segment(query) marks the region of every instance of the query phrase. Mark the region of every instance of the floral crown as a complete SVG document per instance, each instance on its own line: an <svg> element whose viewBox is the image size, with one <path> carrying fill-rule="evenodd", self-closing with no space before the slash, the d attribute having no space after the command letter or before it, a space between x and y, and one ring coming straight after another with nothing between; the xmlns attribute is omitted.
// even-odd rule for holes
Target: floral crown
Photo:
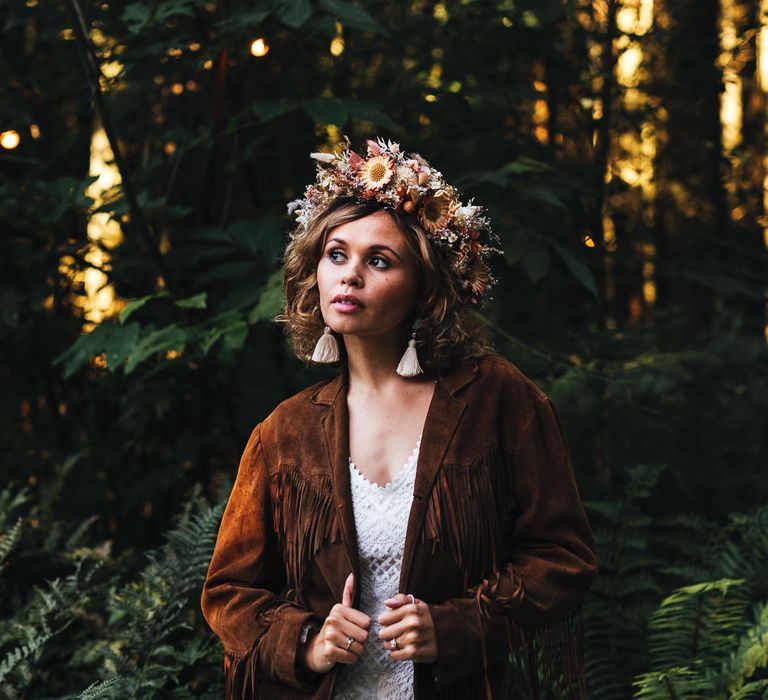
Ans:
<svg viewBox="0 0 768 700"><path fill-rule="evenodd" d="M415 217L435 246L450 258L452 271L458 279L461 292L467 301L477 303L495 281L486 262L490 254L503 252L481 240L498 241L482 208L471 203L462 204L454 187L445 183L442 173L431 167L427 161L417 153L405 154L397 142L367 139L367 158L350 149L349 138L345 136L341 151L336 153L310 153L311 157L318 161L316 182L306 187L304 197L287 203L288 213L295 215L299 225L306 227L313 216L337 197L350 196L360 203L377 201L399 212Z"/></svg>

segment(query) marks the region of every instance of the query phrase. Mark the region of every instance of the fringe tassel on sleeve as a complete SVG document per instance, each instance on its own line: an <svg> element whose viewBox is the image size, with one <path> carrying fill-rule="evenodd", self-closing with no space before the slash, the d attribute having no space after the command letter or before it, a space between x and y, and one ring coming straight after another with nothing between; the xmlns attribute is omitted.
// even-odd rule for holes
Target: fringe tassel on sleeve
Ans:
<svg viewBox="0 0 768 700"><path fill-rule="evenodd" d="M224 653L224 669L225 685L224 700L249 700L256 697L259 683L256 671L256 655L253 650L245 655L238 655L231 653Z"/></svg>

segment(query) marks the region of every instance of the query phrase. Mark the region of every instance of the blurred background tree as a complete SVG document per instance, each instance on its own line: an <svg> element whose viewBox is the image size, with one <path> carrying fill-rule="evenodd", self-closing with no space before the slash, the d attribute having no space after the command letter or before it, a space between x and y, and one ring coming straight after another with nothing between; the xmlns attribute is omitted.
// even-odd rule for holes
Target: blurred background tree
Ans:
<svg viewBox="0 0 768 700"><path fill-rule="evenodd" d="M0 692L9 697L221 697L220 649L200 617L199 592L221 512L248 433L281 399L328 373L306 368L291 356L272 317L281 304L281 254L291 222L284 208L315 176L309 151L330 150L348 133L354 146L376 134L423 154L469 197L488 208L505 251L488 317L496 332L497 348L552 395L562 415L577 475L598 540L601 571L587 610L590 697L762 697L768 672L764 575L752 558L768 560L765 524L768 367L766 360L768 2L764 0L525 0L377 3L299 0L259 2L20 0L1 6L0 83L0 378L2 382L0 537ZM719 637L713 625L684 627L690 608L728 621ZM705 634L708 644L675 651Z"/></svg>

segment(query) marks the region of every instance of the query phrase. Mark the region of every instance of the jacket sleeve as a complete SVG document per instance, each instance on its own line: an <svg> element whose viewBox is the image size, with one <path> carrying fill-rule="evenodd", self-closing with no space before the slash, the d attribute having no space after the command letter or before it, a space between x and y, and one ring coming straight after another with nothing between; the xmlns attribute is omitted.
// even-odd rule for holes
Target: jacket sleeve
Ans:
<svg viewBox="0 0 768 700"><path fill-rule="evenodd" d="M499 546L499 567L490 578L469 589L466 596L430 606L436 636L438 657L433 672L437 690L444 689L468 674L486 668L488 663L512 654L519 677L531 697L538 697L538 675L555 680L564 672L572 690L559 690L555 685L562 682L553 680L547 697L573 697L573 684L577 687L577 697L583 697L583 631L581 623L581 603L597 571L592 532L581 502L567 446L555 405L548 396L537 397L532 414L511 444L504 461L515 510L511 532Z"/></svg>
<svg viewBox="0 0 768 700"><path fill-rule="evenodd" d="M279 594L285 586L285 569L274 530L270 495L268 470L261 442L260 424L253 431L241 458L235 482L223 514L214 550L202 591L201 606L204 616L224 646L225 697L242 697L246 687L256 688L261 680L284 683L308 691L315 689L297 674L296 655L301 627L309 620L322 620Z"/></svg>

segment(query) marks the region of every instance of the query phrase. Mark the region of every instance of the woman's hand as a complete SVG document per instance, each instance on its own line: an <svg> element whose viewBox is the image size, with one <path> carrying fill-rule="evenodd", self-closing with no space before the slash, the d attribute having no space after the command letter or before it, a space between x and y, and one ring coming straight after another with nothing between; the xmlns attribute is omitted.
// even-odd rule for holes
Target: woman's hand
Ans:
<svg viewBox="0 0 768 700"><path fill-rule="evenodd" d="M410 660L418 662L430 663L437 660L437 646L433 621L428 605L422 600L410 597L404 594L400 594L383 602L391 609L379 616L381 627L379 636L383 641L385 648L391 652L391 658L397 661ZM395 647L392 640L396 640Z"/></svg>
<svg viewBox="0 0 768 700"><path fill-rule="evenodd" d="M305 665L316 673L326 673L335 663L354 664L363 650L371 623L370 616L352 607L352 592L354 584L354 575L350 573L345 583L341 602L334 605L320 630L307 646L305 657Z"/></svg>

